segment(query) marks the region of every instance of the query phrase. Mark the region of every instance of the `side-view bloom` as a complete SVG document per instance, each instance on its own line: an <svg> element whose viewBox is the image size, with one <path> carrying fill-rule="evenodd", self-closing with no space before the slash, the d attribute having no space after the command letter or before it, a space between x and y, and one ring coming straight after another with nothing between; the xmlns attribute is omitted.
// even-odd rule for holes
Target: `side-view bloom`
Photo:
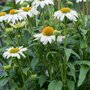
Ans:
<svg viewBox="0 0 90 90"><path fill-rule="evenodd" d="M10 13L6 15L4 19L8 21L9 22L13 23L14 25L17 21L21 21L23 19L20 14L19 11L20 10L13 9L8 12Z"/></svg>
<svg viewBox="0 0 90 90"><path fill-rule="evenodd" d="M25 7L20 10L20 14L23 18L27 18L27 16L32 17L35 15L38 15L39 14L39 10L38 12L37 9L34 7Z"/></svg>
<svg viewBox="0 0 90 90"><path fill-rule="evenodd" d="M86 2L86 0L76 0L76 3L82 2Z"/></svg>
<svg viewBox="0 0 90 90"><path fill-rule="evenodd" d="M55 35L53 35L54 31L53 27L49 26L48 26L44 28L40 34L38 34L34 35L35 39L36 40L40 39L40 40L45 46L48 42L49 43L51 44L54 40L55 42Z"/></svg>
<svg viewBox="0 0 90 90"><path fill-rule="evenodd" d="M54 4L53 0L34 0L32 4L33 6L37 7L41 6L39 7L44 8L45 5L54 5Z"/></svg>
<svg viewBox="0 0 90 90"><path fill-rule="evenodd" d="M51 43L50 44L56 40L56 35L54 33L55 31L53 27L49 26L48 26L44 28L41 33L34 35L35 39L36 40L40 40L40 42L42 42L45 46L47 43ZM60 42L61 43L65 37L64 36L60 36L60 34L57 38L57 42Z"/></svg>
<svg viewBox="0 0 90 90"><path fill-rule="evenodd" d="M69 20L73 21L77 21L78 15L78 13L76 11L66 7L67 8L61 8L63 9L59 10L54 13L54 18L59 19L57 20L63 21L65 18L66 16Z"/></svg>
<svg viewBox="0 0 90 90"><path fill-rule="evenodd" d="M5 16L8 14L5 12L0 12L0 22L1 22L5 20Z"/></svg>
<svg viewBox="0 0 90 90"><path fill-rule="evenodd" d="M7 49L6 50L3 54L3 57L9 59L7 58L13 57L17 57L15 58L20 59L22 55L25 59L25 54L24 56L23 52L27 51L27 48L23 48L23 46L20 47L14 47L16 48L12 47L11 47Z"/></svg>

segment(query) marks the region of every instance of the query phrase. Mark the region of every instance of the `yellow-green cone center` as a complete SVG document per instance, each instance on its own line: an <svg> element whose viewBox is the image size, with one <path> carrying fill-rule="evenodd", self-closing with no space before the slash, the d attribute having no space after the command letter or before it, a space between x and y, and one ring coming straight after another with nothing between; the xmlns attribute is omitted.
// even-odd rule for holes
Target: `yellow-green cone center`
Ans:
<svg viewBox="0 0 90 90"><path fill-rule="evenodd" d="M26 7L22 9L24 10L22 11L26 11L27 12L33 8L29 7Z"/></svg>
<svg viewBox="0 0 90 90"><path fill-rule="evenodd" d="M17 14L18 13L17 10L13 9L8 12L13 15L13 14Z"/></svg>
<svg viewBox="0 0 90 90"><path fill-rule="evenodd" d="M4 16L8 13L5 12L0 12L0 16Z"/></svg>
<svg viewBox="0 0 90 90"><path fill-rule="evenodd" d="M10 53L17 53L21 50L18 48L12 48L10 51Z"/></svg>
<svg viewBox="0 0 90 90"><path fill-rule="evenodd" d="M68 13L72 10L69 8L62 8L60 11L63 13Z"/></svg>
<svg viewBox="0 0 90 90"><path fill-rule="evenodd" d="M42 31L43 35L49 36L53 34L54 32L54 31L53 27L47 26L49 27L45 27Z"/></svg>

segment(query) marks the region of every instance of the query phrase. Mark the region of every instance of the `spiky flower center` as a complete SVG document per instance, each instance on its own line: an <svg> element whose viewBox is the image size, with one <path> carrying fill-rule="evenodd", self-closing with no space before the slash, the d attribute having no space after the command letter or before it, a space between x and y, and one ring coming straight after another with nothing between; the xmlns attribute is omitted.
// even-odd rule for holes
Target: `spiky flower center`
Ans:
<svg viewBox="0 0 90 90"><path fill-rule="evenodd" d="M23 8L23 10L27 12L33 8L31 7L27 7Z"/></svg>
<svg viewBox="0 0 90 90"><path fill-rule="evenodd" d="M69 8L62 8L60 11L63 13L68 13L72 10Z"/></svg>
<svg viewBox="0 0 90 90"><path fill-rule="evenodd" d="M0 12L0 16L4 16L8 13L5 12Z"/></svg>
<svg viewBox="0 0 90 90"><path fill-rule="evenodd" d="M17 14L19 12L17 10L13 9L8 12L13 15L13 14Z"/></svg>
<svg viewBox="0 0 90 90"><path fill-rule="evenodd" d="M43 35L49 36L53 34L54 32L54 31L53 27L47 26L49 27L45 27L42 31Z"/></svg>
<svg viewBox="0 0 90 90"><path fill-rule="evenodd" d="M12 48L10 51L10 53L17 53L21 50L20 49L16 47L17 48Z"/></svg>

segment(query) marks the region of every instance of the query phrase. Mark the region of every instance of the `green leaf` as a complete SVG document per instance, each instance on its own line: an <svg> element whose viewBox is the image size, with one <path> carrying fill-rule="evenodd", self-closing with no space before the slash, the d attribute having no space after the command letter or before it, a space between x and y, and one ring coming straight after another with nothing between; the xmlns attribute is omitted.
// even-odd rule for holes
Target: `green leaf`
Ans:
<svg viewBox="0 0 90 90"><path fill-rule="evenodd" d="M81 38L80 41L80 47L83 48L87 48L88 45L87 44L86 40L83 38Z"/></svg>
<svg viewBox="0 0 90 90"><path fill-rule="evenodd" d="M72 54L76 56L76 57L80 59L80 57L77 53L72 50Z"/></svg>
<svg viewBox="0 0 90 90"><path fill-rule="evenodd" d="M24 68L23 71L23 72L27 77L27 73L30 68L29 66L28 68Z"/></svg>
<svg viewBox="0 0 90 90"><path fill-rule="evenodd" d="M48 89L49 90L62 90L63 85L61 81L58 81L54 80L49 84Z"/></svg>
<svg viewBox="0 0 90 90"><path fill-rule="evenodd" d="M70 57L71 53L72 54L79 58L80 59L79 55L71 49L65 48L65 52L67 60L68 61Z"/></svg>
<svg viewBox="0 0 90 90"><path fill-rule="evenodd" d="M47 53L46 58L47 60L50 54L51 55L58 53L55 51L51 51Z"/></svg>
<svg viewBox="0 0 90 90"><path fill-rule="evenodd" d="M4 78L0 79L0 87L2 87L8 83L9 79L8 77L6 78Z"/></svg>
<svg viewBox="0 0 90 90"><path fill-rule="evenodd" d="M83 61L76 61L75 64L80 65L86 65L90 67L90 61L85 61L87 60Z"/></svg>
<svg viewBox="0 0 90 90"><path fill-rule="evenodd" d="M85 78L88 71L89 71L90 67L83 65L81 65L79 77L78 86L82 85L83 82Z"/></svg>
<svg viewBox="0 0 90 90"><path fill-rule="evenodd" d="M74 79L75 82L76 80L75 68L73 64L69 62L67 64L70 70L70 72Z"/></svg>
<svg viewBox="0 0 90 90"><path fill-rule="evenodd" d="M13 8L11 7L4 6L1 11L4 12L2 11L7 11Z"/></svg>
<svg viewBox="0 0 90 90"><path fill-rule="evenodd" d="M80 29L84 36L85 35L86 35L88 31L89 30Z"/></svg>
<svg viewBox="0 0 90 90"><path fill-rule="evenodd" d="M66 47L65 52L67 60L67 62L72 52L72 50L71 49L67 49Z"/></svg>
<svg viewBox="0 0 90 90"><path fill-rule="evenodd" d="M35 69L36 66L39 61L38 59L34 58L33 58L31 62L31 66L34 71Z"/></svg>
<svg viewBox="0 0 90 90"><path fill-rule="evenodd" d="M39 83L41 88L45 82L46 82L47 78L46 76L42 75L39 77Z"/></svg>
<svg viewBox="0 0 90 90"><path fill-rule="evenodd" d="M75 90L74 87L75 89L75 85L74 81L68 80L67 79L67 83L69 90Z"/></svg>

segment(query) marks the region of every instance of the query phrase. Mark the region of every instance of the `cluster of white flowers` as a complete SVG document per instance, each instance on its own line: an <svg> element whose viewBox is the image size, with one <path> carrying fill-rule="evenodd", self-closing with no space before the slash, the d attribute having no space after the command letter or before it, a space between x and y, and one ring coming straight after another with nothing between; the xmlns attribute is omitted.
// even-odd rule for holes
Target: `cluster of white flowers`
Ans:
<svg viewBox="0 0 90 90"><path fill-rule="evenodd" d="M24 2L31 2L32 1L32 6L38 7L41 6L39 7L44 8L45 5L50 5L48 4L54 5L54 4L53 0L20 0L16 0L16 5L18 3L22 4Z"/></svg>
<svg viewBox="0 0 90 90"><path fill-rule="evenodd" d="M0 12L0 22L5 21L10 22L14 24L17 22L25 19L29 16L29 17L33 17L35 15L39 14L39 10L38 12L37 9L33 7L26 7L24 8L23 8L19 10L14 9L10 10L8 14L5 12Z"/></svg>
<svg viewBox="0 0 90 90"><path fill-rule="evenodd" d="M39 7L43 8L48 5L54 5L54 4L53 0L33 0L35 1L31 0L16 0L16 3L20 3L21 4L26 1L26 2L28 1L32 1L32 7L26 6L28 7L24 7L18 10L14 9L10 10L8 14L5 12L0 12L0 22L5 21L12 22L14 24L19 21L24 20L28 17L32 17L39 14L39 11L36 9ZM65 36L58 35L57 39L56 36L54 33L55 31L53 27L49 26L46 26L48 27L43 28L42 32L38 34L35 34L35 36L34 34L35 40L40 40L40 42L42 42L45 46L47 43L51 43L50 44L56 40L58 41L56 42L62 42L65 37ZM72 21L77 21L78 15L78 13L76 11L71 9L67 7L63 8L62 8L54 13L54 15L53 15L55 19L57 19L59 21L64 21L65 19L66 18ZM26 56L22 53L27 50L27 48L19 47L13 48L15 47L10 47L3 55L4 57L8 59L10 57L18 57L16 58L20 59L20 55L24 57ZM76 3L77 1L77 3L82 1L82 0L77 0ZM84 1L85 1L87 0L83 0Z"/></svg>

